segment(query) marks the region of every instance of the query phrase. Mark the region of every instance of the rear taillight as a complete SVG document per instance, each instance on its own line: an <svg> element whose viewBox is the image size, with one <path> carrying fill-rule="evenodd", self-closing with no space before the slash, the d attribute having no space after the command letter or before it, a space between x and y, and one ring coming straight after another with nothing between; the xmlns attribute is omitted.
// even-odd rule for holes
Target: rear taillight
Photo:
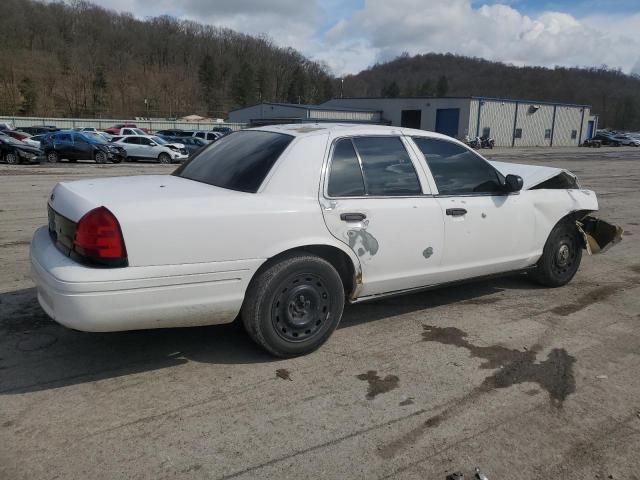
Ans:
<svg viewBox="0 0 640 480"><path fill-rule="evenodd" d="M73 252L80 260L94 265L115 267L127 265L127 255L120 226L115 216L106 207L99 207L90 211L81 218L77 224L73 244Z"/></svg>

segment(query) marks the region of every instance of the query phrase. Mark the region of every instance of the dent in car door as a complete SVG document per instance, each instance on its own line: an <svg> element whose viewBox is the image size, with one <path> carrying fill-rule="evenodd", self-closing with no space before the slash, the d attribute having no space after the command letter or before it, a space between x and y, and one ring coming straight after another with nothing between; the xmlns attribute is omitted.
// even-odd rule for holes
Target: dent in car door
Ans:
<svg viewBox="0 0 640 480"><path fill-rule="evenodd" d="M437 199L444 213L445 235L445 250L443 258L443 268L447 273L447 281L456 280L517 269L526 267L534 249L535 220L530 197L524 192L505 194L502 188L503 179L500 173L480 156L466 147L447 140L423 137L413 137L414 143L423 154L428 168L438 189Z"/></svg>
<svg viewBox="0 0 640 480"><path fill-rule="evenodd" d="M332 234L351 248L360 259L363 285L360 296L366 296L420 287L438 282L438 274L443 251L443 222L441 210L436 200L429 194L423 194L424 176L420 169L416 170L412 160L401 138L395 137L364 137L344 138L336 140L331 148L321 201L325 221Z"/></svg>

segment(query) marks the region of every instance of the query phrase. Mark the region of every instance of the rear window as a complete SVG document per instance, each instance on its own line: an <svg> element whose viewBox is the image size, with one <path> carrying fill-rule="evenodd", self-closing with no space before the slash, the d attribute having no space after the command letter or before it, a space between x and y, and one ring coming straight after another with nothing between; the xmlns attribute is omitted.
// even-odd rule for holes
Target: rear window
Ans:
<svg viewBox="0 0 640 480"><path fill-rule="evenodd" d="M214 143L194 156L175 171L174 175L223 188L252 193L256 192L277 160L294 138L290 135L260 131L240 131L229 135Z"/></svg>

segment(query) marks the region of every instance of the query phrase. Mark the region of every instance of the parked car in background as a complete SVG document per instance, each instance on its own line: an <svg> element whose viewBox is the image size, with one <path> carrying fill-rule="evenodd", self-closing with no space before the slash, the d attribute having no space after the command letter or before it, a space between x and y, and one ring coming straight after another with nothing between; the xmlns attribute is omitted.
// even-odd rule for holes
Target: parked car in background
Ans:
<svg viewBox="0 0 640 480"><path fill-rule="evenodd" d="M12 130L13 129L13 125L11 123L7 122L0 122L0 131Z"/></svg>
<svg viewBox="0 0 640 480"><path fill-rule="evenodd" d="M196 131L193 133L193 137L199 138L207 141L208 142L213 142L217 140L219 138L223 136L223 134L219 132L211 131Z"/></svg>
<svg viewBox="0 0 640 480"><path fill-rule="evenodd" d="M584 248L590 253L622 240L622 229L588 215L599 208L595 192L581 188L574 174L560 168L490 162L453 138L425 131L383 126L330 124L317 126L283 125L233 132L206 148L169 175L103 178L59 183L48 199L49 224L36 230L31 245L31 265L41 307L56 321L71 328L94 332L223 324L240 317L247 333L269 353L286 358L311 352L327 341L341 320L345 302L361 302L475 278L521 271L543 286L560 287L571 281L580 265Z"/></svg>
<svg viewBox="0 0 640 480"><path fill-rule="evenodd" d="M125 128L132 129L130 128L136 129L138 128L136 124L132 123L125 123L121 124L117 124L105 130L108 133L112 135L123 135L126 133L121 133L121 130ZM142 134L148 134L149 130L146 128L140 128L144 133Z"/></svg>
<svg viewBox="0 0 640 480"><path fill-rule="evenodd" d="M594 136L592 140L596 140L600 141L603 146L613 146L618 147L622 145L622 143L618 140L614 138L614 136L599 132L599 133Z"/></svg>
<svg viewBox="0 0 640 480"><path fill-rule="evenodd" d="M53 163L65 159L75 163L78 160L93 160L97 163L119 163L126 158L126 150L121 146L110 143L98 136L70 130L56 132L45 136L41 140L41 148L44 152L46 160Z"/></svg>
<svg viewBox="0 0 640 480"><path fill-rule="evenodd" d="M160 163L167 164L175 162L180 162L188 158L188 151L183 144L177 144L169 142L157 136L149 136L132 135L128 136L119 137L115 143L125 149L127 153L127 158L131 160L146 160L157 161Z"/></svg>
<svg viewBox="0 0 640 480"><path fill-rule="evenodd" d="M30 139L32 143L33 146L36 146L35 143L36 142L37 142L37 147L40 148L40 145L42 138L46 136L48 134L38 134L30 137Z"/></svg>
<svg viewBox="0 0 640 480"><path fill-rule="evenodd" d="M212 131L221 133L224 135L226 135L233 132L233 130L229 127L214 127L210 130Z"/></svg>
<svg viewBox="0 0 640 480"><path fill-rule="evenodd" d="M190 137L194 135L195 131L191 130L173 129L160 130L155 134L161 136L174 137Z"/></svg>
<svg viewBox="0 0 640 480"><path fill-rule="evenodd" d="M640 147L640 139L634 137L628 134L620 134L613 136L613 139L619 141L621 145L628 146Z"/></svg>
<svg viewBox="0 0 640 480"><path fill-rule="evenodd" d="M170 142L178 142L182 143L188 152L189 156L193 155L193 154L211 143L201 138L195 137L169 137L166 139Z"/></svg>
<svg viewBox="0 0 640 480"><path fill-rule="evenodd" d="M17 130L27 133L31 135L36 135L49 133L60 130L60 129L54 126L33 126L29 127L22 127Z"/></svg>
<svg viewBox="0 0 640 480"><path fill-rule="evenodd" d="M29 163L38 163L42 158L42 151L38 148L29 145L8 135L0 134L0 159L5 162L10 164Z"/></svg>

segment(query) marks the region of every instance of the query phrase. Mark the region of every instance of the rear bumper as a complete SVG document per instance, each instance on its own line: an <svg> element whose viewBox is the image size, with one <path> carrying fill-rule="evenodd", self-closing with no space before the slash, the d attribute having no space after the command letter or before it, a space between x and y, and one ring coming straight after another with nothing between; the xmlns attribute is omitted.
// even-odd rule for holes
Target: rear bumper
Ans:
<svg viewBox="0 0 640 480"><path fill-rule="evenodd" d="M220 324L232 322L239 313L247 283L262 261L216 262L215 263L105 269L85 267L64 256L52 243L46 227L36 230L31 245L31 259L32 277L36 284L38 301L47 314L58 323L77 330L97 332Z"/></svg>

